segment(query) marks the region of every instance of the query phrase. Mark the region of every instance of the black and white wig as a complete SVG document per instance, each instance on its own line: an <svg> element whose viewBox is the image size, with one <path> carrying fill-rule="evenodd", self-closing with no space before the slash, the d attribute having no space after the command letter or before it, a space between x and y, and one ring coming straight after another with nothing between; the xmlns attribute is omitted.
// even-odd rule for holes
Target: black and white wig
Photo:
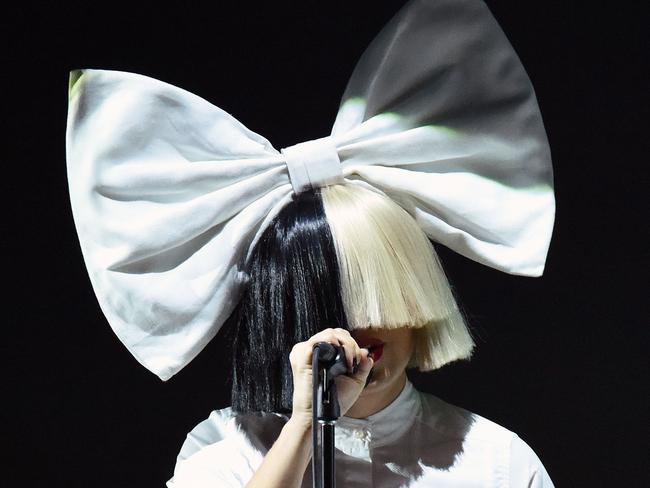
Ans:
<svg viewBox="0 0 650 488"><path fill-rule="evenodd" d="M292 375L288 356L293 345L326 328L339 327L351 330L359 328L414 328L416 345L409 366L424 371L436 369L451 361L468 358L471 354L474 344L452 294L449 284L431 242L407 211L387 197L358 185L338 184L295 195L267 227L254 248L249 261L249 283L228 324L233 336L233 373L232 406L235 411L290 411L292 399Z"/></svg>

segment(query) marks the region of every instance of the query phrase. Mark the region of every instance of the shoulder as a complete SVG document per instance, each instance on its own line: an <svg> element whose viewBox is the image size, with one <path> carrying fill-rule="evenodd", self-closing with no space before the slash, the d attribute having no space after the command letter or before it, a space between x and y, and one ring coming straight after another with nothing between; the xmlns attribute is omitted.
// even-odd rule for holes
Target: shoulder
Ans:
<svg viewBox="0 0 650 488"><path fill-rule="evenodd" d="M553 484L541 461L531 447L527 444L514 432L482 416L446 402L432 395L420 392L422 403L422 422L441 435L459 441L466 456L476 455L475 459L488 460L493 466L497 478L503 480L503 486L539 488L552 488Z"/></svg>
<svg viewBox="0 0 650 488"><path fill-rule="evenodd" d="M198 424L188 433L177 457L177 461L185 460L206 446L220 441L224 439L238 435L235 418L236 416L230 407L212 411L207 419L203 420Z"/></svg>
<svg viewBox="0 0 650 488"><path fill-rule="evenodd" d="M246 414L239 414L233 411L231 407L212 411L208 418L199 423L188 433L179 453L178 460L184 460L205 447L227 439L233 441L241 443L249 443L260 448L268 440L275 435L276 438L287 419L285 415L273 413L261 412Z"/></svg>
<svg viewBox="0 0 650 488"><path fill-rule="evenodd" d="M241 486L240 481L250 477L279 433L287 419L284 415L269 413L238 414L229 407L223 409L212 411L208 418L199 423L188 433L177 457L173 478L167 483L168 487L205 486Z"/></svg>
<svg viewBox="0 0 650 488"><path fill-rule="evenodd" d="M422 420L442 435L452 438L475 442L483 442L499 448L508 449L514 435L514 432L482 416L457 406L450 404L431 394L420 392L422 403Z"/></svg>
<svg viewBox="0 0 650 488"><path fill-rule="evenodd" d="M510 483L512 487L520 486L524 486L532 488L553 488L553 484L542 462L532 448L521 439L518 435L514 434L511 444L510 455Z"/></svg>

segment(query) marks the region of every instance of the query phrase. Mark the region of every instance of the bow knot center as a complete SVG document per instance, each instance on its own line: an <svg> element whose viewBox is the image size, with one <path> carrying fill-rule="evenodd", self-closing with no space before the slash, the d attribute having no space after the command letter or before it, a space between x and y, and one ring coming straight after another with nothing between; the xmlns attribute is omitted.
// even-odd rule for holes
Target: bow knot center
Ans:
<svg viewBox="0 0 650 488"><path fill-rule="evenodd" d="M343 182L342 174L339 156L333 138L329 137L312 140L281 149L281 153L285 156L286 163L293 188L296 194L312 189Z"/></svg>

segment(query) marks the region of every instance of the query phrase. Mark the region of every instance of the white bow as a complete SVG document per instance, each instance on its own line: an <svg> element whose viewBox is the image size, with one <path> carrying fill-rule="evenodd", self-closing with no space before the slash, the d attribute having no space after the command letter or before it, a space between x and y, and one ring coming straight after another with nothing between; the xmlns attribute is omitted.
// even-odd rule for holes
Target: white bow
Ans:
<svg viewBox="0 0 650 488"><path fill-rule="evenodd" d="M211 340L237 304L246 280L245 264L257 238L293 193L335 182L357 184L389 196L408 211L431 239L477 262L514 274L537 276L542 273L555 217L550 152L532 85L515 52L483 2L476 0L413 0L401 9L371 44L357 64L346 89L330 136L277 151L265 138L249 130L231 115L187 91L145 76L118 71L88 70L71 72L67 141L68 175L73 212L86 265L102 310L119 338L142 364L166 381L186 364Z"/></svg>

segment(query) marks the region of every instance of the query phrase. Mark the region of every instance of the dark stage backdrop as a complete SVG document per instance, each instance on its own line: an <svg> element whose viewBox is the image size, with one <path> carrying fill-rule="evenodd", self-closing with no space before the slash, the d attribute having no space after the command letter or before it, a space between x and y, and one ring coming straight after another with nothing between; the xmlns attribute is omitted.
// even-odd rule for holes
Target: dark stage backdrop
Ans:
<svg viewBox="0 0 650 488"><path fill-rule="evenodd" d="M186 368L165 384L137 363L113 334L99 308L84 267L69 205L65 164L65 134L68 70L85 67L116 69L144 74L180 86L223 108L278 148L329 134L346 81L364 48L404 2L400 1L305 1L293 2L211 2L207 8L187 3L128 4L55 2L5 7L1 20L3 97L2 134L3 192L9 203L3 227L5 272L2 410L2 486L38 487L161 487L172 474L175 458L187 432L213 410L228 405L229 349L217 338ZM641 233L647 227L648 151L640 146L647 138L647 80L642 73L642 15L629 6L643 3L490 1L486 2L515 47L535 86L550 141L555 169L557 219L545 276L534 279L505 275L438 248L478 340L478 350L471 362L451 365L431 374L410 375L417 387L493 420L517 433L536 450L558 487L650 486L647 477L647 300L648 242Z"/></svg>

